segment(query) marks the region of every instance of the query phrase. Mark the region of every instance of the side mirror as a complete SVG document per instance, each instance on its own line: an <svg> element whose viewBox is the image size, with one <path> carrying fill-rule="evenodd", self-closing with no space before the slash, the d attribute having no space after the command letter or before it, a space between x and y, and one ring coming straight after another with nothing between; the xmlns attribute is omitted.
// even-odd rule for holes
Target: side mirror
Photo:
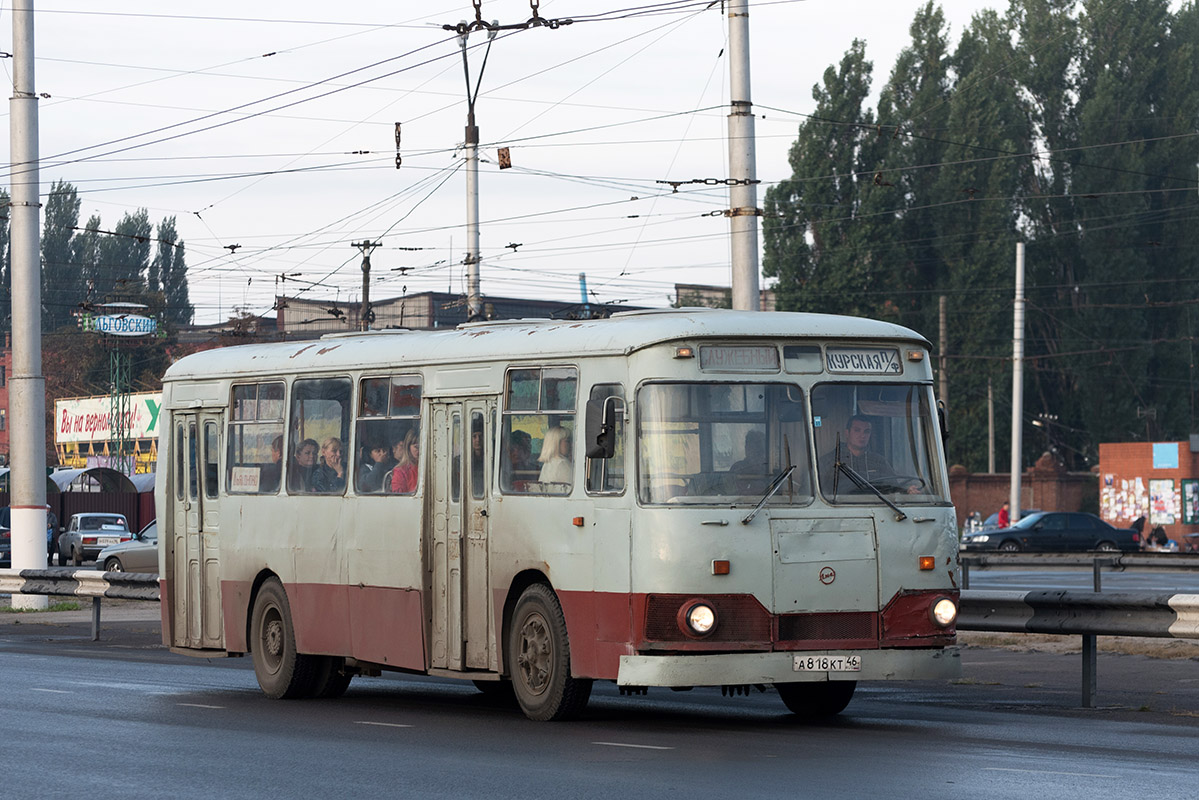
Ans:
<svg viewBox="0 0 1199 800"><path fill-rule="evenodd" d="M586 457L594 459L608 459L614 457L616 444L615 428L618 410L617 403L624 404L619 397L609 397L602 400L594 399L588 401L586 407L585 429Z"/></svg>

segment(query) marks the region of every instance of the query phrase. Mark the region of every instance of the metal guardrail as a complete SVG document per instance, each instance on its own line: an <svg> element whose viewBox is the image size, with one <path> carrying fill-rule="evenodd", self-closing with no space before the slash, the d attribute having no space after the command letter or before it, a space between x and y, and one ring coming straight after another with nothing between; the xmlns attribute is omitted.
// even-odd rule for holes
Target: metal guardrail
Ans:
<svg viewBox="0 0 1199 800"><path fill-rule="evenodd" d="M1065 590L1035 591L990 591L966 590L961 593L957 629L965 631L1006 632L1080 635L1082 639L1082 706L1092 708L1097 690L1097 635L1192 639L1199 639L1199 594L1173 594L1116 592L1106 593Z"/></svg>
<svg viewBox="0 0 1199 800"><path fill-rule="evenodd" d="M1052 568L1065 567L1091 567L1093 572L1093 584L1095 593L1102 591L1102 572L1105 568L1111 571L1122 571L1137 568L1199 570L1199 555L1168 553L1138 553L1122 554L1100 553L1051 553L1039 554L998 553L961 553L960 558L962 573L962 589L969 589L971 568L1012 567Z"/></svg>
<svg viewBox="0 0 1199 800"><path fill-rule="evenodd" d="M105 598L116 599L159 600L159 575L144 573L109 572L79 569L28 569L24 570L0 569L0 593L82 597L91 597L93 601L92 626L92 641L99 641L101 600Z"/></svg>

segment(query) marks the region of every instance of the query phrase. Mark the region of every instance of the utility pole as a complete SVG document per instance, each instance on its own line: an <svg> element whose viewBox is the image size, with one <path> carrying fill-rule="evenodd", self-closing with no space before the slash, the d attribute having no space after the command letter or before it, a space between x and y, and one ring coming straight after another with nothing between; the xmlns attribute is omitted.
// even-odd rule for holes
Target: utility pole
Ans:
<svg viewBox="0 0 1199 800"><path fill-rule="evenodd" d="M479 229L478 157L479 133L475 120L475 105L493 40L499 31L527 30L538 27L546 27L554 30L574 23L572 19L542 18L539 13L540 0L530 0L532 16L524 22L502 25L497 21L485 22L482 17L482 0L471 0L476 15L473 22L461 21L456 25L442 25L443 29L457 34L462 54L467 93L468 111L464 140L466 164L467 212L467 242L464 263L467 268L467 299L468 321L484 320L484 312L480 288L480 269L481 255ZM487 46L477 80L472 88L468 61L467 42L469 34L476 31L487 31Z"/></svg>
<svg viewBox="0 0 1199 800"><path fill-rule="evenodd" d="M988 474L994 474L996 467L995 438L994 397L992 382L988 377Z"/></svg>
<svg viewBox="0 0 1199 800"><path fill-rule="evenodd" d="M352 243L353 247L358 249L362 254L362 262L361 267L363 275L361 300L360 331L368 331L375 317L370 304L370 272L371 268L370 255L372 251L381 245L381 241L375 242L365 240L361 242Z"/></svg>
<svg viewBox="0 0 1199 800"><path fill-rule="evenodd" d="M947 361L948 336L947 325L947 298L943 294L939 299L939 390L939 398L945 409L948 417L948 384Z"/></svg>
<svg viewBox="0 0 1199 800"><path fill-rule="evenodd" d="M1024 243L1016 243L1016 264L1013 343L1013 375L1011 431L1011 483L1009 501L1010 521L1012 525L1021 518L1021 510L1023 386L1022 381L1023 368L1025 303L1024 296Z"/></svg>
<svg viewBox="0 0 1199 800"><path fill-rule="evenodd" d="M730 238L732 266L732 308L742 310L760 311L758 218L763 212L757 207L755 133L752 105L749 48L749 0L729 0L730 112L728 118L728 136L730 183Z"/></svg>
<svg viewBox="0 0 1199 800"><path fill-rule="evenodd" d="M480 279L481 248L480 243L479 212L478 161L479 131L475 118L475 105L491 46L497 32L497 23L493 21L490 26L482 26L487 32L488 45L477 80L472 88L468 62L467 43L470 29L461 30L458 35L462 56L466 82L468 109L464 140L466 167L467 216L467 241L464 262L467 268L467 321L475 321L483 319ZM476 4L477 13L481 4ZM460 28L465 27L465 23L461 23Z"/></svg>
<svg viewBox="0 0 1199 800"><path fill-rule="evenodd" d="M11 434L11 564L15 569L43 569L47 566L46 529L45 388L42 366L39 220L40 216L38 106L34 77L34 0L13 0L12 11L13 92L10 101L11 196L10 223L13 373L10 388L10 407L13 423ZM14 608L41 609L49 607L46 596L13 594L11 602Z"/></svg>

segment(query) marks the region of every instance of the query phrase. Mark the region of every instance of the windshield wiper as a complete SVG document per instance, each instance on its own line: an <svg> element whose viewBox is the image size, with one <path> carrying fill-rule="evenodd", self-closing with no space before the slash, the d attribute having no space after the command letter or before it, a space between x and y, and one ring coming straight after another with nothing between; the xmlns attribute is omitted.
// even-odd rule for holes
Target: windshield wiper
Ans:
<svg viewBox="0 0 1199 800"><path fill-rule="evenodd" d="M742 524L749 524L765 504L778 490L796 468L796 465L792 464L788 466L774 478L762 498L751 512L741 520Z"/></svg>
<svg viewBox="0 0 1199 800"><path fill-rule="evenodd" d="M887 498L871 483L845 463L840 461L838 452L834 476L838 472L844 472L854 483L860 489L871 492L895 512L897 521L901 521L907 518L906 514L895 504ZM834 496L836 496L836 483L834 477Z"/></svg>

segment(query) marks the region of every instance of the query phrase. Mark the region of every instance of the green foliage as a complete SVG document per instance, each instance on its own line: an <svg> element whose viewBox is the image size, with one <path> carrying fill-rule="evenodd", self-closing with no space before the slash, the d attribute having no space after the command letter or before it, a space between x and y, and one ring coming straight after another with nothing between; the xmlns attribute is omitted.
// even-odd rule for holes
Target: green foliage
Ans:
<svg viewBox="0 0 1199 800"><path fill-rule="evenodd" d="M766 193L764 273L777 278L778 308L866 315L896 321L938 341L937 297L948 296L950 460L978 471L986 466L988 382L994 387L997 420L1009 417L1014 244L1026 241L1026 417L1050 416L1044 428L1025 428L1027 463L1047 447L1076 469L1095 463L1099 441L1182 438L1195 429L1194 338L1199 312L1194 223L1199 75L1195 62L1199 12L1192 2L1172 13L1166 0L1014 0L1006 13L980 12L951 49L943 14L931 2L918 10L910 29L911 44L900 53L880 94L876 113L866 106L872 73L863 43L856 41L813 93L817 111L803 122L789 154L793 175ZM998 426L997 450L1007 452L1005 425Z"/></svg>

